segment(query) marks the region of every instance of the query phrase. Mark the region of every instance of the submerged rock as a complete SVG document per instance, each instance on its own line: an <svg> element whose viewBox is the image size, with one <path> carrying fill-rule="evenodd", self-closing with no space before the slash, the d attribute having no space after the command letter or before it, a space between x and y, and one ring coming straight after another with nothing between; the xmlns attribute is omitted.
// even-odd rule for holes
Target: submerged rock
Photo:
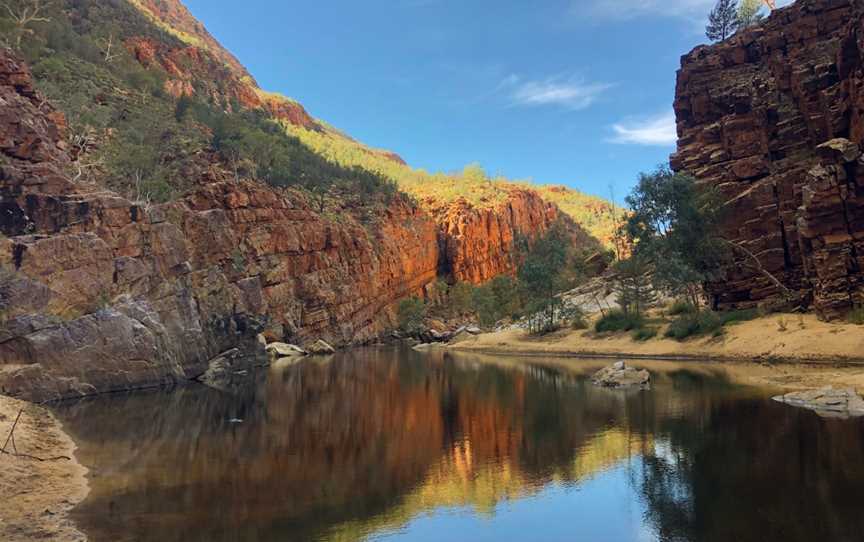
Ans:
<svg viewBox="0 0 864 542"><path fill-rule="evenodd" d="M643 389L647 388L650 382L650 373L646 370L626 366L625 362L619 361L612 365L596 372L592 377L592 383L598 386L613 388L625 388L638 387Z"/></svg>
<svg viewBox="0 0 864 542"><path fill-rule="evenodd" d="M864 416L864 401L854 389L835 389L831 386L817 390L811 390L794 392L783 395L775 396L773 400L790 405L815 411L820 415L830 417L851 417Z"/></svg>
<svg viewBox="0 0 864 542"><path fill-rule="evenodd" d="M248 361L242 352L238 348L233 348L209 360L207 370L196 378L197 381L209 387L223 391L230 392L238 386L238 382L246 379L248 371L242 368L248 366Z"/></svg>
<svg viewBox="0 0 864 542"><path fill-rule="evenodd" d="M309 354L303 349L298 346L291 344L279 342L274 342L267 345L265 349L269 356L277 359L299 357Z"/></svg>
<svg viewBox="0 0 864 542"><path fill-rule="evenodd" d="M324 355L336 353L336 349L324 340L319 339L319 340L312 344L307 347L308 353L315 355Z"/></svg>
<svg viewBox="0 0 864 542"><path fill-rule="evenodd" d="M415 345L411 348L416 351L424 351L428 350L443 347L442 343L422 343Z"/></svg>

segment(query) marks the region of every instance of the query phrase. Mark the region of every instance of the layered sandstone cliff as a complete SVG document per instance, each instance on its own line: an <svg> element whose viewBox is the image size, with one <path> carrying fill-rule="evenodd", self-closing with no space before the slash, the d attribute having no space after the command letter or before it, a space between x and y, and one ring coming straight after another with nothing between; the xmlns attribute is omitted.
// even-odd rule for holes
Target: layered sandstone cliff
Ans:
<svg viewBox="0 0 864 542"><path fill-rule="evenodd" d="M589 235L555 205L545 200L534 190L511 189L506 199L497 205L477 207L461 199L432 212L439 226L439 243L441 254L441 272L454 280L480 284L500 275L513 273L516 269L525 243L541 235L557 222L563 222L572 234L575 244L586 250L600 250L600 243Z"/></svg>
<svg viewBox="0 0 864 542"><path fill-rule="evenodd" d="M436 225L415 206L398 197L375 223L362 223L348 212L337 222L312 213L300 194L273 189L258 183L218 181L203 185L178 201L152 206L72 183L61 116L34 91L27 68L5 51L0 52L0 209L2 213L0 244L0 302L4 324L0 330L0 392L42 399L155 385L195 377L215 358L260 353L255 337L262 331L274 338L302 343L322 338L340 344L370 340L393 323L392 304L408 294L419 293L435 279L438 262Z"/></svg>
<svg viewBox="0 0 864 542"><path fill-rule="evenodd" d="M677 153L671 158L674 169L691 173L702 183L718 188L728 209L724 235L741 247L735 250L736 261L709 290L717 307L750 306L773 299L813 306L822 316L833 318L864 302L864 166L860 155L864 139L864 18L861 3L853 0L799 0L792 5L774 12L762 25L741 32L721 44L698 47L683 57L677 83L675 106L679 136Z"/></svg>

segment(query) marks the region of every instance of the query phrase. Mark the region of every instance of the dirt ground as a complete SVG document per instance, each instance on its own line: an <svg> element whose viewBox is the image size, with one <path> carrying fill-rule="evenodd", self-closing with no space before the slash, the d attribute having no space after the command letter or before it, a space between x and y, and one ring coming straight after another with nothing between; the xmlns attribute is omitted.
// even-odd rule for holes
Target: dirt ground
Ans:
<svg viewBox="0 0 864 542"><path fill-rule="evenodd" d="M664 359L676 361L723 361L724 368L740 374L742 381L757 384L769 384L798 389L827 386L852 387L864 392L864 326L822 322L811 315L774 315L727 326L725 335L717 338L700 338L681 342L660 337L642 342L634 341L628 333L601 335L586 330L565 330L541 337L534 337L521 330L511 330L474 336L449 347L457 351L525 356L596 357L643 359Z"/></svg>
<svg viewBox="0 0 864 542"><path fill-rule="evenodd" d="M0 395L0 448L1 450L20 410L25 408L14 432L14 449L11 440L6 448L6 453L0 453L0 493L2 500L0 507L0 540L7 542L46 540L61 542L84 541L86 537L76 530L67 513L88 494L87 470L74 459L75 445L63 431L61 425L49 411L41 407L6 397ZM16 451L21 455L12 455Z"/></svg>

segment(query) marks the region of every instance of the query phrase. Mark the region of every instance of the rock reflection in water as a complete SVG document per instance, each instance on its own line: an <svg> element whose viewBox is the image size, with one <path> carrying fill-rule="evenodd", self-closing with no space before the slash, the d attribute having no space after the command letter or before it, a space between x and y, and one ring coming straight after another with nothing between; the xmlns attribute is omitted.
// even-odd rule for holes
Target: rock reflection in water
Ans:
<svg viewBox="0 0 864 542"><path fill-rule="evenodd" d="M583 375L542 366L481 364L469 356L371 348L271 369L228 393L201 387L90 400L60 408L57 412L79 445L78 458L92 470L91 494L75 515L92 540L214 541L243 540L359 540L378 533L419 540L423 526L411 529L416 517L426 515L439 536L467 520L433 514L445 508L485 518L484 528L498 540L571 539L587 529L605 540L851 540L864 530L858 506L864 493L864 433L860 422L825 419L769 401L767 392L733 387L721 377L680 371L658 376L650 392L595 389ZM637 511L634 530L606 530L585 512L572 508L543 534L503 528L496 521L518 512L502 503L523 502L518 513L542 518L579 492L612 521ZM623 479L624 496L592 488L616 477Z"/></svg>

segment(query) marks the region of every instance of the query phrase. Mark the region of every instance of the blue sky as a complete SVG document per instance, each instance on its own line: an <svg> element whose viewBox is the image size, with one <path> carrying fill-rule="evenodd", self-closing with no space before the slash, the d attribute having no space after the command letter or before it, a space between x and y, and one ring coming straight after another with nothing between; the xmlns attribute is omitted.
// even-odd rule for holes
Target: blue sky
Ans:
<svg viewBox="0 0 864 542"><path fill-rule="evenodd" d="M490 173L539 182L562 184L607 197L612 184L620 201L634 183L637 174L667 160L674 147L673 97L680 56L704 41L703 27L714 0L330 0L287 2L283 0L246 0L240 8L229 0L184 0L189 8L250 70L263 88L293 97L303 103L311 113L372 146L395 150L412 165L432 171L452 171L479 161Z"/></svg>

